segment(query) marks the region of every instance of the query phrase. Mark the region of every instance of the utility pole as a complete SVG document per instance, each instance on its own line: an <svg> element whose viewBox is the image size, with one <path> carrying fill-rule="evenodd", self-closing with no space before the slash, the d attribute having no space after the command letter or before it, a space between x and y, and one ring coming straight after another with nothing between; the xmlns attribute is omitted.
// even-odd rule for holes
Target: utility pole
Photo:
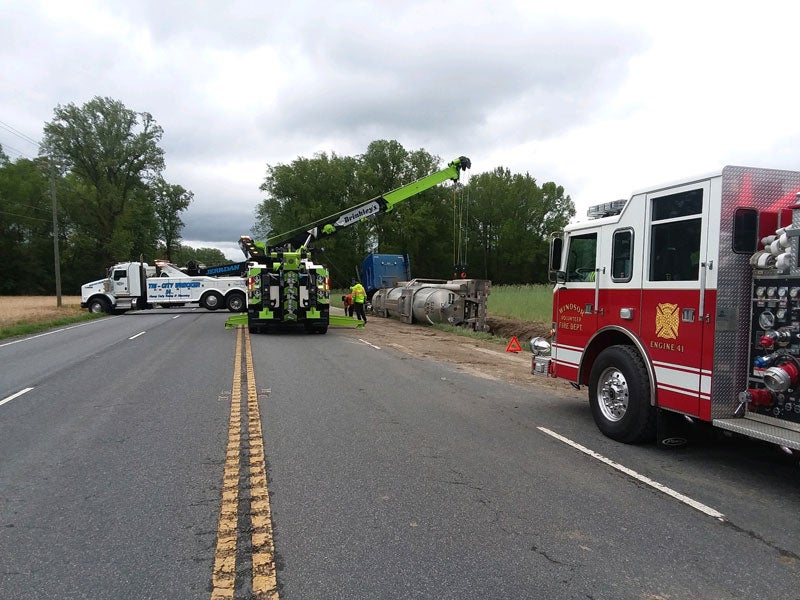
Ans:
<svg viewBox="0 0 800 600"><path fill-rule="evenodd" d="M50 189L52 204L53 228L54 258L57 305L60 309L62 305L61 282L60 264L59 241L57 214L57 207L55 187L54 165L50 158Z"/></svg>

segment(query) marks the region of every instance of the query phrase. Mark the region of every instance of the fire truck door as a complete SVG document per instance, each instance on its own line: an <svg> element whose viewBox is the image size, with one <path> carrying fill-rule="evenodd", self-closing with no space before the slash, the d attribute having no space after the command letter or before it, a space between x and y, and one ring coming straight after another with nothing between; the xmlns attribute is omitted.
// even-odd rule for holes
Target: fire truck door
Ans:
<svg viewBox="0 0 800 600"><path fill-rule="evenodd" d="M597 328L599 280L597 268L601 229L595 229L576 232L567 239L566 260L564 267L564 279L558 283L554 300L559 308L556 318L557 333L553 356L557 375L570 380L577 381L580 362L588 340Z"/></svg>
<svg viewBox="0 0 800 600"><path fill-rule="evenodd" d="M695 183L647 195L645 271L643 275L641 337L649 353L655 371L657 400L659 406L696 416L700 415L701 399L710 400L710 371L702 371L704 351L713 351L715 288L713 261L709 261L709 242L719 238L718 226L713 232L709 217L709 181Z"/></svg>
<svg viewBox="0 0 800 600"><path fill-rule="evenodd" d="M644 235L635 233L642 227L635 228L629 223L605 231L599 253L600 259L598 263L599 269L597 274L599 285L598 329L609 327L621 327L635 336L640 336L640 312L642 277L642 260Z"/></svg>

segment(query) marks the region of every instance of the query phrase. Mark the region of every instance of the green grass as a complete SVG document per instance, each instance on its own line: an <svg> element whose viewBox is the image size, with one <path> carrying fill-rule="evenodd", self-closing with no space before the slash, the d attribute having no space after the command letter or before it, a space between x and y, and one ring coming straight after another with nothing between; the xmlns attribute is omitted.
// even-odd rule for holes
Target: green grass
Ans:
<svg viewBox="0 0 800 600"><path fill-rule="evenodd" d="M552 294L553 286L541 284L539 285L521 285L493 286L488 299L487 313L491 315L533 322L550 322L552 318Z"/></svg>
<svg viewBox="0 0 800 600"><path fill-rule="evenodd" d="M29 335L55 328L104 317L104 314L81 313L73 315L48 320L33 322L24 322L2 327L0 327L0 339L4 339L17 336Z"/></svg>

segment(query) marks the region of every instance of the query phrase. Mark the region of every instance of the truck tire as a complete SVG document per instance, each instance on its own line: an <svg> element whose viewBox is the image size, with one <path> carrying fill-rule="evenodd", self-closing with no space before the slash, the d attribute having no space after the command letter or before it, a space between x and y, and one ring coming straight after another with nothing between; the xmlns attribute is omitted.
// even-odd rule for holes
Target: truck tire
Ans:
<svg viewBox="0 0 800 600"><path fill-rule="evenodd" d="M88 304L88 309L90 313L110 313L110 304L108 300L102 297L98 297L90 300Z"/></svg>
<svg viewBox="0 0 800 600"><path fill-rule="evenodd" d="M240 292L232 292L227 295L226 302L227 309L231 312L238 313L246 311L246 303L244 294Z"/></svg>
<svg viewBox="0 0 800 600"><path fill-rule="evenodd" d="M209 310L213 311L218 309L223 306L224 302L223 297L217 292L212 291L203 296L201 300L201 306Z"/></svg>
<svg viewBox="0 0 800 600"><path fill-rule="evenodd" d="M656 431L656 408L651 405L649 377L642 358L632 346L624 345L616 345L603 350L595 361L590 373L589 388L589 400L593 417L600 431L609 438L625 443L636 443L654 440Z"/></svg>

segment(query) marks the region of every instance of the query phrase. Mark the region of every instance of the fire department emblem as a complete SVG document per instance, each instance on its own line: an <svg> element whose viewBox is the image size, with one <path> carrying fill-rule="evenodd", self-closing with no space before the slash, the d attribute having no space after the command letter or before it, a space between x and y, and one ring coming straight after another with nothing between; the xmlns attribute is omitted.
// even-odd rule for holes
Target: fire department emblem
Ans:
<svg viewBox="0 0 800 600"><path fill-rule="evenodd" d="M663 303L656 306L656 330L655 335L660 338L667 339L677 339L679 326L679 310L677 304Z"/></svg>

